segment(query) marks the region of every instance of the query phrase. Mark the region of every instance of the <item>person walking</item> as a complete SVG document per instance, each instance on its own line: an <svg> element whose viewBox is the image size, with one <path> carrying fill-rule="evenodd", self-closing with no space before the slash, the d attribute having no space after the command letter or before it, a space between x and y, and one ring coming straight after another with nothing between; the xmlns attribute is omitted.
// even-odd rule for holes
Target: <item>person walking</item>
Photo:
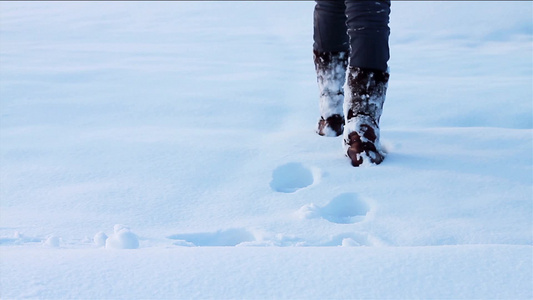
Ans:
<svg viewBox="0 0 533 300"><path fill-rule="evenodd" d="M323 136L343 136L343 148L346 156L350 158L351 164L356 167L367 163L379 165L384 159L385 155L380 143L379 121L382 113L389 77L388 64L389 56L389 34L390 0L329 0L321 1L317 0L314 11L313 55L319 90L320 116L317 133ZM344 88L345 82L347 89L345 94Z"/></svg>

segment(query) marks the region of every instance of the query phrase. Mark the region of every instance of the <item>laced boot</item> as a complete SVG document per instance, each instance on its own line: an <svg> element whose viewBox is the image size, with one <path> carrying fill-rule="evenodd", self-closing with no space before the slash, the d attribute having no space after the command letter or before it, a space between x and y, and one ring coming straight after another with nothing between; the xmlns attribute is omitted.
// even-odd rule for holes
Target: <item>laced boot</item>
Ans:
<svg viewBox="0 0 533 300"><path fill-rule="evenodd" d="M338 136L342 135L344 127L344 116L343 112L344 92L343 87L345 83L346 70L348 63L348 52L321 52L313 50L315 67L317 75L317 79L320 95L320 112L321 116L318 125L317 133L322 136Z"/></svg>
<svg viewBox="0 0 533 300"><path fill-rule="evenodd" d="M380 137L379 122L384 104L389 76L388 72L360 68L349 66L347 83L348 93L345 101L344 108L346 115L346 123L344 133L344 145L345 153L350 159L353 166L356 167L368 162L372 164L379 164L385 159L385 153L382 149L380 143Z"/></svg>

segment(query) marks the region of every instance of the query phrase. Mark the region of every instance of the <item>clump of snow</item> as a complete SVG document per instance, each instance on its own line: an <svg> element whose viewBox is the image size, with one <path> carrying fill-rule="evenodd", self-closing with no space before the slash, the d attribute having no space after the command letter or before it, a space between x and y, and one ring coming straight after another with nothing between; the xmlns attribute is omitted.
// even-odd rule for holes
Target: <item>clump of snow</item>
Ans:
<svg viewBox="0 0 533 300"><path fill-rule="evenodd" d="M362 245L353 239L351 238L344 238L341 245L344 247L355 247L360 246Z"/></svg>
<svg viewBox="0 0 533 300"><path fill-rule="evenodd" d="M106 241L108 238L108 236L103 232L98 232L94 237L93 239L94 243L97 247L105 247L106 245Z"/></svg>
<svg viewBox="0 0 533 300"><path fill-rule="evenodd" d="M114 225L114 234L107 238L105 242L105 249L135 249L139 248L139 241L137 236L131 231L129 227L122 225Z"/></svg>
<svg viewBox="0 0 533 300"><path fill-rule="evenodd" d="M320 207L316 206L314 203L310 203L303 206L296 212L296 215L301 219L308 219L317 218L321 216L320 213Z"/></svg>
<svg viewBox="0 0 533 300"><path fill-rule="evenodd" d="M60 239L58 236L54 235L50 235L45 241L44 244L49 247L56 248L58 248L60 245Z"/></svg>

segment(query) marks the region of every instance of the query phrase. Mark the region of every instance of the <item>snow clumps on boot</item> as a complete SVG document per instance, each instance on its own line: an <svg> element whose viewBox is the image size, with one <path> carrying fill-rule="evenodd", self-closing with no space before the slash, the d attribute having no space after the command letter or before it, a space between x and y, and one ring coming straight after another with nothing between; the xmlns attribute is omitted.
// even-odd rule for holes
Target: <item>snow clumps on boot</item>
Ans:
<svg viewBox="0 0 533 300"><path fill-rule="evenodd" d="M347 85L348 92L346 100L344 104L344 109L346 116L346 124L344 130L343 143L346 156L350 158L352 165L356 167L367 163L374 164L379 164L385 159L385 153L381 147L380 140L379 120L381 116L386 93L389 76L388 72L358 68L349 66Z"/></svg>
<svg viewBox="0 0 533 300"><path fill-rule="evenodd" d="M344 116L343 111L345 75L348 62L348 52L321 52L313 50L315 67L317 75L317 79L320 95L320 111L321 117L318 123L317 133L322 136L331 136L333 137L342 135L344 126Z"/></svg>

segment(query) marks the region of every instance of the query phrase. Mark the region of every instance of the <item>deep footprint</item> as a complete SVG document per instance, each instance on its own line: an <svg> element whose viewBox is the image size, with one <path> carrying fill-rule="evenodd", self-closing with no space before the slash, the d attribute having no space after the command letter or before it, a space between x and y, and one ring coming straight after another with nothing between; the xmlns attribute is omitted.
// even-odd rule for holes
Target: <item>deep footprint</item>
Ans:
<svg viewBox="0 0 533 300"><path fill-rule="evenodd" d="M369 208L367 204L362 200L358 198L360 197L355 193L345 193L339 195L331 200L328 204L320 209L320 213L323 218L333 223L346 224L354 223L362 221L368 212Z"/></svg>
<svg viewBox="0 0 533 300"><path fill-rule="evenodd" d="M369 207L365 201L361 200L356 193L343 193L334 198L326 205L322 207L319 207L314 204L308 204L302 207L297 213L301 218L311 219L320 217L334 223L343 224L350 224L362 221L365 217L369 210Z"/></svg>
<svg viewBox="0 0 533 300"><path fill-rule="evenodd" d="M274 191L286 193L292 193L298 190L309 186L314 183L315 179L311 170L300 163L293 162L280 166L273 171L272 177L272 181L270 182L270 186Z"/></svg>
<svg viewBox="0 0 533 300"><path fill-rule="evenodd" d="M242 243L255 241L254 235L245 229L237 228L236 229L220 230L216 232L210 233L177 234L168 237L169 239L181 241L180 245L187 244L191 246L235 246Z"/></svg>

